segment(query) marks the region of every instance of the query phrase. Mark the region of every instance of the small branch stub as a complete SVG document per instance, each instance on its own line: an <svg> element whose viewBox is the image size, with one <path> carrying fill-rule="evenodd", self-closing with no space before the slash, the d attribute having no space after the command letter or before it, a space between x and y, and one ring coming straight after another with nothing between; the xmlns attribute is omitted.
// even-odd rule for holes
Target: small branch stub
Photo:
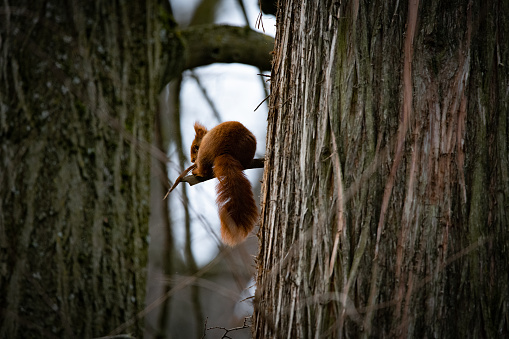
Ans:
<svg viewBox="0 0 509 339"><path fill-rule="evenodd" d="M169 194L177 187L180 182L187 182L191 186L207 181L214 178L214 176L206 177L201 177L193 175L187 175L190 171L194 169L197 165L193 164L181 173L179 177L175 181L175 182L162 200L166 199ZM264 158L256 158L258 159L253 159L251 163L246 169L263 168L264 166Z"/></svg>
<svg viewBox="0 0 509 339"><path fill-rule="evenodd" d="M186 182L191 186L207 181L214 178L214 176L206 177L201 177L192 175L188 175L181 180L182 182ZM263 168L264 166L264 158L259 158L257 159L253 159L251 163L246 169Z"/></svg>

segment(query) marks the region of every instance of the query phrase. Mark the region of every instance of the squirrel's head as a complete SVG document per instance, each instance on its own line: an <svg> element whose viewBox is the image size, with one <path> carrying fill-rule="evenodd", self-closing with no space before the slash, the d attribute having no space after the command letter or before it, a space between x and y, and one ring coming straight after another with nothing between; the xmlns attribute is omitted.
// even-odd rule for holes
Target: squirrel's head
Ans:
<svg viewBox="0 0 509 339"><path fill-rule="evenodd" d="M205 127L198 122L195 122L194 126L195 132L195 138L193 142L192 142L190 154L191 156L191 162L196 162L200 145L203 138L208 131Z"/></svg>

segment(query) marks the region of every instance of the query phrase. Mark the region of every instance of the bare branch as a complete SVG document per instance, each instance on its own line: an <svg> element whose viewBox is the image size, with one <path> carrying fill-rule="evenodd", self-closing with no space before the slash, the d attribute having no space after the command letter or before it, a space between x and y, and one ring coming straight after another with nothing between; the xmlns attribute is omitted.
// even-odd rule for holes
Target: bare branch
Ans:
<svg viewBox="0 0 509 339"><path fill-rule="evenodd" d="M244 320L243 325L241 326L228 329L224 327L218 326L210 327L208 328L206 327L207 321L205 321L204 332L202 339L203 337L204 339L206 335L206 331L216 329L224 330L226 332L222 335L221 339L226 338L232 338L226 335L230 332L231 332L248 328L251 326L248 322L251 318L252 317L245 317Z"/></svg>
<svg viewBox="0 0 509 339"><path fill-rule="evenodd" d="M192 175L190 175L185 177L180 181L182 182L186 182L191 186L207 181L214 178L214 176L206 177L200 177ZM256 158L258 159L253 159L251 163L246 169L263 168L264 166L264 158Z"/></svg>
<svg viewBox="0 0 509 339"><path fill-rule="evenodd" d="M184 70L206 65L218 62L223 63L241 63L255 66L263 70L271 70L271 55L274 45L274 39L267 35L255 31L247 27L239 27L223 25L200 25L198 26L193 26L181 32L185 45Z"/></svg>

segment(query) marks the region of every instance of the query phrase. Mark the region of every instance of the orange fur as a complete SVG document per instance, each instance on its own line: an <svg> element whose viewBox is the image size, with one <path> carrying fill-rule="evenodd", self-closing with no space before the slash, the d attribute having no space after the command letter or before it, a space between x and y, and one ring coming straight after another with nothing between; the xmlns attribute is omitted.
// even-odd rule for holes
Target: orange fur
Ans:
<svg viewBox="0 0 509 339"><path fill-rule="evenodd" d="M230 121L223 123L208 131L202 125L195 123L196 136L191 149L191 159L196 151L195 158L196 167L193 171L194 175L205 177L213 174L218 178L216 202L218 206L221 223L221 232L223 241L228 245L233 246L243 241L253 228L258 218L258 212L250 184L243 172L253 159L256 147L256 140L253 134L239 122Z"/></svg>

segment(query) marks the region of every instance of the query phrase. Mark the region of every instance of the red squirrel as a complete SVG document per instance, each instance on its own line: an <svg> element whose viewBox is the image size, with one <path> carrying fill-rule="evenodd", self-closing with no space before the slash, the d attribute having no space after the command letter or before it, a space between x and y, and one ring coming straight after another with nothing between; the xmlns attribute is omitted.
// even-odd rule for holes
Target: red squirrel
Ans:
<svg viewBox="0 0 509 339"><path fill-rule="evenodd" d="M254 227L259 215L250 184L242 171L252 162L256 148L256 139L252 133L240 123L235 121L229 121L220 124L208 131L204 126L197 122L194 125L196 135L191 147L191 160L196 166L191 173L196 176L206 177L214 174L219 181L216 187L217 195L216 201L221 223L221 233L223 241L228 245L233 246L243 241Z"/></svg>

